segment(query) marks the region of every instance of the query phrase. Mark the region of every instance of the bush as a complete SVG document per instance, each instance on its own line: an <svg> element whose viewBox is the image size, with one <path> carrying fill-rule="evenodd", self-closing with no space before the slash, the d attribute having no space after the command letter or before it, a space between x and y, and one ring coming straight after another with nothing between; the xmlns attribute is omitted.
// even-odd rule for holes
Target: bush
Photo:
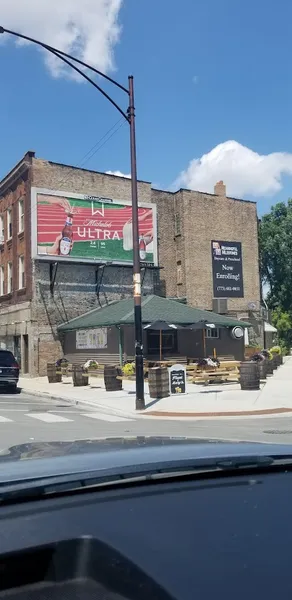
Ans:
<svg viewBox="0 0 292 600"><path fill-rule="evenodd" d="M281 354L281 347L278 345L273 347L270 350L270 352L273 354L279 354L277 355Z"/></svg>
<svg viewBox="0 0 292 600"><path fill-rule="evenodd" d="M128 363L123 366L123 374L126 376L130 376L135 374L135 364L133 361L132 363Z"/></svg>
<svg viewBox="0 0 292 600"><path fill-rule="evenodd" d="M90 369L98 369L98 362L95 360L91 359L87 361L86 362L83 366L83 369L87 370Z"/></svg>
<svg viewBox="0 0 292 600"><path fill-rule="evenodd" d="M58 367L65 367L69 364L67 359L63 357L59 359L58 359L55 364L57 368Z"/></svg>

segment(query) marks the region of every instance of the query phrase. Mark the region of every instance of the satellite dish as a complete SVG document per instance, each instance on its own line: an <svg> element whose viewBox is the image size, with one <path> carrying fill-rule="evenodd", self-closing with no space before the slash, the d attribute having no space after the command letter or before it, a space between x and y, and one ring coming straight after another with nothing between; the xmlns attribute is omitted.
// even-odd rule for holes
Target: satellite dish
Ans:
<svg viewBox="0 0 292 600"><path fill-rule="evenodd" d="M244 334L243 328L237 326L233 328L231 332L231 337L232 335L233 339L237 339L238 340L243 338Z"/></svg>
<svg viewBox="0 0 292 600"><path fill-rule="evenodd" d="M248 308L251 310L256 310L257 306L258 305L254 302L249 302L248 304Z"/></svg>

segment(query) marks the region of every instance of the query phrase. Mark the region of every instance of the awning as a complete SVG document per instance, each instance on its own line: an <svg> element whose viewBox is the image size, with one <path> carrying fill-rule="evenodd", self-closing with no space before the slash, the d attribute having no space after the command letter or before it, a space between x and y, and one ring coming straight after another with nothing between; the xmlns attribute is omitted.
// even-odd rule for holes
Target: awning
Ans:
<svg viewBox="0 0 292 600"><path fill-rule="evenodd" d="M267 333L277 333L277 329L269 323L265 321L264 324L264 331Z"/></svg>

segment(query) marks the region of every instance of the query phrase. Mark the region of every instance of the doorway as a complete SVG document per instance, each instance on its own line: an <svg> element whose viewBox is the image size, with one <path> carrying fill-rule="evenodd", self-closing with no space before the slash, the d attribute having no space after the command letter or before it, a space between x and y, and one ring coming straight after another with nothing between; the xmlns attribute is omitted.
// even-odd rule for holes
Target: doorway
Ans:
<svg viewBox="0 0 292 600"><path fill-rule="evenodd" d="M13 337L13 353L21 369L21 339L20 335L16 335L14 336Z"/></svg>
<svg viewBox="0 0 292 600"><path fill-rule="evenodd" d="M23 336L23 367L22 371L24 375L25 374L29 372L29 353L28 340L28 336L29 335L25 334Z"/></svg>

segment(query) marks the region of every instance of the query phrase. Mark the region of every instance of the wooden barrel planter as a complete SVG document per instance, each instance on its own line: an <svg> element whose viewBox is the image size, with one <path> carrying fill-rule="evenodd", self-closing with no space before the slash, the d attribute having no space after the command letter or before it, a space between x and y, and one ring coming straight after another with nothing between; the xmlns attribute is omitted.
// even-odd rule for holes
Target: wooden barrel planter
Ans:
<svg viewBox="0 0 292 600"><path fill-rule="evenodd" d="M260 381L259 368L257 362L250 362L246 361L241 363L239 368L240 374L240 385L242 390L260 390Z"/></svg>
<svg viewBox="0 0 292 600"><path fill-rule="evenodd" d="M88 379L88 374L85 373L82 366L80 365L73 365L72 373L73 385L75 387L87 386L89 378Z"/></svg>
<svg viewBox="0 0 292 600"><path fill-rule="evenodd" d="M267 377L267 366L268 362L266 359L263 361L258 363L259 374L260 380L265 380Z"/></svg>
<svg viewBox="0 0 292 600"><path fill-rule="evenodd" d="M267 359L267 375L273 375L274 367L274 365L272 359Z"/></svg>
<svg viewBox="0 0 292 600"><path fill-rule="evenodd" d="M47 372L48 382L51 383L55 383L62 382L62 376L61 369L60 367L56 367L55 363L47 363Z"/></svg>
<svg viewBox="0 0 292 600"><path fill-rule="evenodd" d="M110 365L105 365L104 370L104 382L106 391L117 391L122 390L122 379L117 379L117 377L122 377L122 372L121 368L116 366Z"/></svg>
<svg viewBox="0 0 292 600"><path fill-rule="evenodd" d="M278 361L278 359L276 355L274 355L271 361L272 363L273 371L277 370L278 366L279 366Z"/></svg>
<svg viewBox="0 0 292 600"><path fill-rule="evenodd" d="M149 393L151 398L157 398L161 399L170 395L169 384L169 378L168 369L165 367L155 367L149 369L148 376Z"/></svg>

